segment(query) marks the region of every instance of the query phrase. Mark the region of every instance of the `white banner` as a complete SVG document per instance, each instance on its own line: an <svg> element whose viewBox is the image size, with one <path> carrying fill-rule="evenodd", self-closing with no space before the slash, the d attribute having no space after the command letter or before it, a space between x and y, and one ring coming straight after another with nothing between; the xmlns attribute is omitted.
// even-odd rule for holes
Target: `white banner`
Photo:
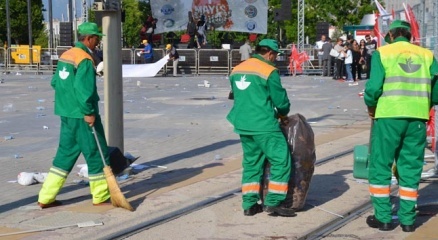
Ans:
<svg viewBox="0 0 438 240"><path fill-rule="evenodd" d="M139 77L155 77L155 75L165 66L169 59L169 55L166 55L161 59L157 62L148 64L123 64L122 67L122 76L123 78L132 77L130 78Z"/></svg>
<svg viewBox="0 0 438 240"><path fill-rule="evenodd" d="M205 16L208 30L229 31L243 32L263 34L267 34L267 20L268 0L150 0L151 8L153 17L158 19L155 33L163 33L173 31L186 31L188 20L188 13L191 11L196 22L200 19L201 15Z"/></svg>

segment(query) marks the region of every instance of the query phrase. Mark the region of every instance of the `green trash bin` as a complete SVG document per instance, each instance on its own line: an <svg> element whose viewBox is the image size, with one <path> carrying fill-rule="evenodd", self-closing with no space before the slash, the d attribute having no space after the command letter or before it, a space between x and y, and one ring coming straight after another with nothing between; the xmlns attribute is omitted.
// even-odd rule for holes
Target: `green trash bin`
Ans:
<svg viewBox="0 0 438 240"><path fill-rule="evenodd" d="M371 120L370 134L369 141L369 145L358 145L354 147L354 153L353 176L354 178L363 179L368 179L369 162L371 149L370 151L371 146L370 141L371 143L371 137L374 121L374 119Z"/></svg>

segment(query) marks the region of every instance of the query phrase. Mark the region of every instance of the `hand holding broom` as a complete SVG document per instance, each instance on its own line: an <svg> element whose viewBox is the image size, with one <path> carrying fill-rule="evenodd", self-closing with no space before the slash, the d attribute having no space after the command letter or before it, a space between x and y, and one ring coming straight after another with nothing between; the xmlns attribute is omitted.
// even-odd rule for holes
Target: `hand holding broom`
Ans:
<svg viewBox="0 0 438 240"><path fill-rule="evenodd" d="M119 186L113 173L111 167L106 164L102 150L100 144L98 140L97 134L94 126L92 126L92 130L102 159L104 166L103 171L104 169L104 173L108 186L110 192L111 202L114 207L119 207L124 208L130 211L134 211L133 207L130 204L126 199L121 191Z"/></svg>

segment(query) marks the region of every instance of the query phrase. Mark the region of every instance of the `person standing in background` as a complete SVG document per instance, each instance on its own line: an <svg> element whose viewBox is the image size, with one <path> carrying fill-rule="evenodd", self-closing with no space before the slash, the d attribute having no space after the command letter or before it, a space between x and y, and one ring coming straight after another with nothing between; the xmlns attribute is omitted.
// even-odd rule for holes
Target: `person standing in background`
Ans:
<svg viewBox="0 0 438 240"><path fill-rule="evenodd" d="M198 48L201 48L207 44L206 36L206 32L207 28L206 25L205 16L203 15L201 15L201 17L199 21L197 23L197 34Z"/></svg>
<svg viewBox="0 0 438 240"><path fill-rule="evenodd" d="M335 69L333 79L338 80L343 80L343 70L344 60L344 56L342 53L343 49L344 51L343 45L343 41L340 37L339 39L338 37L336 45L334 46L334 50L335 50L339 53L338 57L335 58Z"/></svg>
<svg viewBox="0 0 438 240"><path fill-rule="evenodd" d="M195 37L197 34L197 28L196 23L195 23L193 18L192 13L193 12L189 11L188 15L189 20L187 24L186 32L189 36L190 37L188 46L186 47L190 49L195 47Z"/></svg>
<svg viewBox="0 0 438 240"><path fill-rule="evenodd" d="M331 76L331 70L332 60L331 62L332 57L330 54L330 52L333 48L333 46L329 37L327 37L325 42L322 47L323 52L322 59L322 64L323 76Z"/></svg>
<svg viewBox="0 0 438 240"><path fill-rule="evenodd" d="M314 48L317 52L318 60L319 67L322 68L323 54L323 46L326 41L326 37L325 35L321 35L321 37L320 41L317 41Z"/></svg>
<svg viewBox="0 0 438 240"><path fill-rule="evenodd" d="M362 71L361 70L359 61L360 59L360 51L358 42L355 40L353 40L352 45L352 49L351 47L353 57L352 68L352 73L353 79L356 83L356 81L361 79L361 75Z"/></svg>
<svg viewBox="0 0 438 240"><path fill-rule="evenodd" d="M252 50L250 45L250 41L248 40L246 40L244 44L239 48L239 52L241 56L241 60L242 62L250 58L251 52L252 54Z"/></svg>
<svg viewBox="0 0 438 240"><path fill-rule="evenodd" d="M366 65L367 63L366 78L368 79L370 78L371 66L372 54L373 54L377 47L377 43L370 35L366 35L365 37L366 41L365 46L367 50Z"/></svg>
<svg viewBox="0 0 438 240"><path fill-rule="evenodd" d="M177 50L176 50L175 46L171 45L172 44L167 44L166 47L166 54L169 54L169 61L173 61L173 77L177 77L177 72L179 59L179 55Z"/></svg>
<svg viewBox="0 0 438 240"><path fill-rule="evenodd" d="M344 51L342 53L344 57L345 70L346 70L347 77L346 82L351 83L353 83L354 82L352 72L352 66L351 66L353 62L353 55L351 49L350 49L351 47L349 43L346 43L344 47Z"/></svg>
<svg viewBox="0 0 438 240"><path fill-rule="evenodd" d="M144 45L145 46L141 53L143 56L144 62L142 63L153 63L153 50L151 45L147 40L143 40L143 42L142 42Z"/></svg>

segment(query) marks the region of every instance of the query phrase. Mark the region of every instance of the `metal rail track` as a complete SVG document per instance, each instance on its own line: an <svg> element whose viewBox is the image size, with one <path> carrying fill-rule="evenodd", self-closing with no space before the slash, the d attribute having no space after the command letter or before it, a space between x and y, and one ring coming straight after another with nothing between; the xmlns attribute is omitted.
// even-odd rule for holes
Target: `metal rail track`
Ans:
<svg viewBox="0 0 438 240"><path fill-rule="evenodd" d="M169 213L164 215L141 223L130 227L110 235L104 236L98 239L124 239L142 232L146 230L166 223L180 217L202 209L220 202L236 196L241 190L240 187L224 193L214 198L209 198L178 210ZM346 225L344 218L341 222L337 221L333 223L326 224L323 231L313 231L307 234L304 239L311 239L306 236L326 235L332 232L337 229L336 226L332 227L331 228L332 224L343 224L339 226ZM315 166L319 166L331 161L335 160L344 156L352 153L354 149L350 149L345 151L331 155L316 161ZM355 212L363 211L361 205L356 211L356 208L350 216L354 216L358 215Z"/></svg>

